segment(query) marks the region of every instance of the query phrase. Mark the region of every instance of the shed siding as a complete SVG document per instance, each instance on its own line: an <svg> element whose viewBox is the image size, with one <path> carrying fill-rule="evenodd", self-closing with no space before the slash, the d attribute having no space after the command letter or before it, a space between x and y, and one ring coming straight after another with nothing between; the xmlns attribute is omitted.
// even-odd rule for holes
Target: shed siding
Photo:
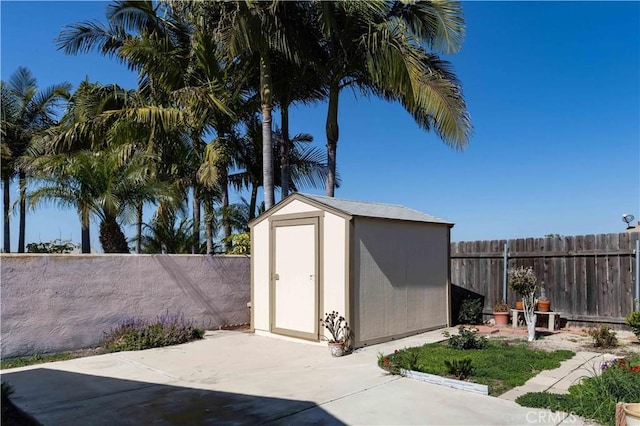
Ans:
<svg viewBox="0 0 640 426"><path fill-rule="evenodd" d="M375 342L424 330L440 327L447 324L448 250L448 227L443 225L362 218L355 219L354 232L354 280L356 299L354 306L354 326L356 345Z"/></svg>
<svg viewBox="0 0 640 426"><path fill-rule="evenodd" d="M269 238L269 220L264 220L254 225L252 231L252 243L253 247L252 256L252 283L253 287L252 296L252 328L256 330L261 330L268 331L270 318L269 305L270 296L269 289L270 280L269 273L269 266L270 256L269 249L270 245Z"/></svg>
<svg viewBox="0 0 640 426"><path fill-rule="evenodd" d="M320 309L322 314L335 310L342 315L347 315L345 295L347 291L346 274L346 258L347 254L346 239L346 224L344 219L331 213L325 212L323 224L323 235L324 239L323 244L323 277L321 277L323 291Z"/></svg>
<svg viewBox="0 0 640 426"><path fill-rule="evenodd" d="M288 214L294 214L298 213L311 212L309 211L316 212L321 210L304 202L299 200L293 200L281 208L276 212L272 215L274 216Z"/></svg>

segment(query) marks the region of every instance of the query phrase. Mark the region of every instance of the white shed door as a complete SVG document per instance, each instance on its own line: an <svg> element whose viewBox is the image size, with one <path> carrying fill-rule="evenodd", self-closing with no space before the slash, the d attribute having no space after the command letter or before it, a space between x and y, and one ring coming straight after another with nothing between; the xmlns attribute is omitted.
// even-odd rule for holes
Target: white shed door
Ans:
<svg viewBox="0 0 640 426"><path fill-rule="evenodd" d="M319 320L318 313L318 268L317 264L318 244L318 218L273 221L273 236L274 240L272 286L272 331L277 333L291 336L317 340Z"/></svg>

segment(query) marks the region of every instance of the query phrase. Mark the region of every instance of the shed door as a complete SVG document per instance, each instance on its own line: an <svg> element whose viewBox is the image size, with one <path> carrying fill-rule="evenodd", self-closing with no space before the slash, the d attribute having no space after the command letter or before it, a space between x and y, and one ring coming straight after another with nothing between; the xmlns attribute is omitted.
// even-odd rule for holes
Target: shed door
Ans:
<svg viewBox="0 0 640 426"><path fill-rule="evenodd" d="M272 221L273 251L271 293L271 331L280 334L314 340L318 340L318 328L319 324L318 309L319 304L318 291L318 227L319 222L318 218Z"/></svg>

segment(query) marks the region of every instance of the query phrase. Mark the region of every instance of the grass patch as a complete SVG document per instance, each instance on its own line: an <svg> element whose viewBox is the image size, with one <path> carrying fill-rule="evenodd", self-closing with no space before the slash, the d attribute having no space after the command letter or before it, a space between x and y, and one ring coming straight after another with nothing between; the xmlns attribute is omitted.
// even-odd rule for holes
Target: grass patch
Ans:
<svg viewBox="0 0 640 426"><path fill-rule="evenodd" d="M568 412L593 420L605 426L615 426L615 407L617 402L640 402L640 353L627 357L623 362L619 360L603 364L603 373L585 379L569 388L569 393L561 395L543 392L528 393L517 398L516 402L521 405L534 408L543 408Z"/></svg>
<svg viewBox="0 0 640 426"><path fill-rule="evenodd" d="M0 369L7 369L21 367L38 364L50 362L67 360L77 358L73 352L60 352L62 353L44 354L36 354L31 356L11 358L0 361Z"/></svg>
<svg viewBox="0 0 640 426"><path fill-rule="evenodd" d="M476 383L488 385L490 395L497 396L515 387L520 386L543 370L554 369L560 367L560 362L571 358L576 354L572 351L564 350L549 352L530 348L525 341L499 341L489 340L484 349L458 350L446 344L439 343L429 344L420 347L404 349L388 356L381 356L379 360L380 366L393 372L394 367L417 370L426 373L444 376L450 376L448 368L445 361L450 364L468 359L473 367L472 372L468 375L467 380ZM411 358L411 363L407 362Z"/></svg>

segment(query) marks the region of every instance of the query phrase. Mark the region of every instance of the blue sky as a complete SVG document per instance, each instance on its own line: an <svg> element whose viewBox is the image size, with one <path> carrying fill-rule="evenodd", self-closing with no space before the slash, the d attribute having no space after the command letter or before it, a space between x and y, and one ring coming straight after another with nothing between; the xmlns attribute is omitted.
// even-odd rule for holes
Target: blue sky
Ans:
<svg viewBox="0 0 640 426"><path fill-rule="evenodd" d="M452 241L543 236L547 234L577 235L623 231L622 213L640 216L640 2L464 2L467 32L462 52L450 58L462 83L475 131L468 148L460 153L444 145L435 134L422 132L401 107L371 98L357 98L349 92L342 93L339 115L340 137L338 148L338 165L343 184L335 196L360 200L400 204L456 222L452 232ZM69 56L57 51L53 42L63 25L83 20L104 19L105 2L4 2L0 2L1 24L1 77L5 81L18 66L26 66L35 74L41 87L67 80L75 86L85 78L103 83L117 83L128 88L136 87L136 76L114 60L94 54ZM80 225L75 211L49 207L28 213L26 242L48 241L57 238L80 240ZM310 132L320 148L325 146L324 127L327 107L324 103L316 106L295 108L291 115L292 132ZM17 249L17 214L12 217L12 250ZM92 229L92 247L99 248L96 225ZM12 200L17 199L17 191L12 187ZM321 194L324 189L306 191Z"/></svg>

